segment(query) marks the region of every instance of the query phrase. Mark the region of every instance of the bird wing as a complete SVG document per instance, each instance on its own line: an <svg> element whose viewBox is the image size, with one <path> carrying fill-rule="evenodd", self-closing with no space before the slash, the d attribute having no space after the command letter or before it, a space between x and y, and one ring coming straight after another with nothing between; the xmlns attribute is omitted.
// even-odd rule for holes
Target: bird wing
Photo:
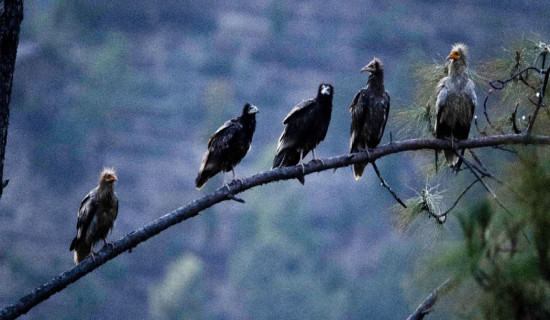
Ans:
<svg viewBox="0 0 550 320"><path fill-rule="evenodd" d="M211 154L218 154L222 152L229 147L229 143L235 134L242 126L239 120L239 117L226 121L216 132L212 134L209 140L207 150L203 158L199 172L203 171L213 164L210 163Z"/></svg>
<svg viewBox="0 0 550 320"><path fill-rule="evenodd" d="M445 85L448 78L449 77L444 77L438 82L437 87L437 97L435 109L436 114L436 118L435 127L436 137L440 137L438 134L438 127L440 123L441 118L442 110L445 106L447 101L448 91L447 87Z"/></svg>
<svg viewBox="0 0 550 320"><path fill-rule="evenodd" d="M98 205L97 196L97 187L88 193L88 194L82 201L79 210L78 214L77 227L77 239L79 239L86 234L87 230L90 225L97 210Z"/></svg>
<svg viewBox="0 0 550 320"><path fill-rule="evenodd" d="M353 100L350 107L350 112L353 112L354 107L357 105L358 101L362 91L362 89L358 91Z"/></svg>
<svg viewBox="0 0 550 320"><path fill-rule="evenodd" d="M234 129L229 131L234 131L235 127L241 125L239 121L239 117L237 117L227 121L213 133L209 139L208 146L208 148L215 144L226 141L227 137L227 133L224 133L229 130L228 129L232 128Z"/></svg>
<svg viewBox="0 0 550 320"><path fill-rule="evenodd" d="M384 98L382 102L385 106L385 113L381 130L379 130L379 134L378 139L380 141L382 137L385 130L385 126L386 126L389 114L390 108L390 97L388 92L386 90L384 93Z"/></svg>
<svg viewBox="0 0 550 320"><path fill-rule="evenodd" d="M118 212L119 203L118 198L116 193L115 192L112 200L113 204L112 209L113 221L117 218Z"/></svg>
<svg viewBox="0 0 550 320"><path fill-rule="evenodd" d="M475 91L475 87L474 82L470 79L468 79L468 82L465 88L465 92L470 101L471 105L471 114L473 118L473 116L475 111L475 107L477 104L477 97Z"/></svg>
<svg viewBox="0 0 550 320"><path fill-rule="evenodd" d="M294 107L293 108L285 118L283 121L283 124L287 124L289 120L290 120L299 114L311 108L315 103L315 99L309 99L303 101Z"/></svg>
<svg viewBox="0 0 550 320"><path fill-rule="evenodd" d="M355 152L359 151L356 144L362 144L357 140L360 140L360 136L363 125L365 120L364 117L364 112L365 108L359 107L358 105L360 97L364 89L358 91L353 100L350 107L351 118L352 120L350 130L350 152Z"/></svg>

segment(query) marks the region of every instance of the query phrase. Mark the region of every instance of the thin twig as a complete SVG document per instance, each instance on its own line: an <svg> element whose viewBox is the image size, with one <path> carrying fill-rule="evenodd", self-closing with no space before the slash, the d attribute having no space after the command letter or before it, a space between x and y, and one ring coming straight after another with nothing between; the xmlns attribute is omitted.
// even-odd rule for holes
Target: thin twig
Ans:
<svg viewBox="0 0 550 320"><path fill-rule="evenodd" d="M245 200L242 199L237 197L234 195L230 193L227 196L228 199L233 200L237 202L243 203L244 205L245 201Z"/></svg>
<svg viewBox="0 0 550 320"><path fill-rule="evenodd" d="M457 152L455 150L455 154L459 157L462 158L463 161L470 170L475 177L480 180L480 181L486 190L492 195L495 200L505 211L509 213L510 212L499 199L492 189L487 185L483 179L474 168L475 165L472 164L461 155Z"/></svg>
<svg viewBox="0 0 550 320"><path fill-rule="evenodd" d="M504 80L498 80L490 81L489 84L493 89L498 90L502 90L508 82L512 81L517 77L525 72L529 71L530 70L534 70L538 72L540 74L541 70L535 67L530 66L518 72L509 78Z"/></svg>
<svg viewBox="0 0 550 320"><path fill-rule="evenodd" d="M396 201L400 204L405 208L407 208L407 206L405 204L397 195L391 188L387 183L382 177L380 172L375 162L373 160L372 165L376 173L380 180L382 185L389 191Z"/></svg>
<svg viewBox="0 0 550 320"><path fill-rule="evenodd" d="M528 126L526 130L526 135L530 135L540 109L540 108L544 106L544 99L547 86L550 74L550 66L546 71L542 71L542 69L540 72L541 78L544 73L544 79L539 92L538 90L538 102L535 110L529 122ZM542 56L545 60L546 55ZM543 62L544 64L544 59Z"/></svg>
<svg viewBox="0 0 550 320"><path fill-rule="evenodd" d="M465 188L461 194L460 194L451 207L441 214L433 214L431 215L437 218L438 218L446 216L453 210L461 199L467 192L473 186L478 182L482 180L476 178L476 180L472 181L472 182L469 186Z"/></svg>
<svg viewBox="0 0 550 320"><path fill-rule="evenodd" d="M478 163L479 167L475 166L474 167L478 172L482 174L483 177L488 177L492 179L501 184L505 183L500 179L495 176L487 170L487 169L483 164L477 155L473 150L469 149L468 150L469 152L477 163Z"/></svg>

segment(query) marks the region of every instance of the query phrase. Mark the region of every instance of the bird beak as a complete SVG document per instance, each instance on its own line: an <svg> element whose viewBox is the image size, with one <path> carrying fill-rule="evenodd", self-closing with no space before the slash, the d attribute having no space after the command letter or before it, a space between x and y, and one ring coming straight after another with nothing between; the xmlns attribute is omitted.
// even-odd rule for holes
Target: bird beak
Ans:
<svg viewBox="0 0 550 320"><path fill-rule="evenodd" d="M372 64L368 64L368 65L364 67L360 70L361 72L362 73L367 71L369 72L373 72L374 70L373 66Z"/></svg>
<svg viewBox="0 0 550 320"><path fill-rule="evenodd" d="M453 51L448 55L447 59L450 59L455 60L460 58L460 53L457 51L455 50Z"/></svg>
<svg viewBox="0 0 550 320"><path fill-rule="evenodd" d="M250 114L255 114L259 112L258 108L254 105L253 104L248 112Z"/></svg>
<svg viewBox="0 0 550 320"><path fill-rule="evenodd" d="M113 175L108 179L106 180L110 182L117 181L118 181L117 177L114 175Z"/></svg>

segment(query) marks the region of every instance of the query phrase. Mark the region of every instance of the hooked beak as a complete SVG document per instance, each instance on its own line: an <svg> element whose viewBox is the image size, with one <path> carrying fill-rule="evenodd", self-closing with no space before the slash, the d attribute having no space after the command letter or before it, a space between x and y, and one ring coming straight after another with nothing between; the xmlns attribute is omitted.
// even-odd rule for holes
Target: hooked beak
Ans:
<svg viewBox="0 0 550 320"><path fill-rule="evenodd" d="M118 181L117 177L114 175L113 175L107 179L105 180L109 182Z"/></svg>
<svg viewBox="0 0 550 320"><path fill-rule="evenodd" d="M255 105L251 105L251 106L248 112L250 114L255 114L259 112L259 110Z"/></svg>
<svg viewBox="0 0 550 320"><path fill-rule="evenodd" d="M372 73L373 71L374 73L374 68L372 64L370 64L364 67L360 70L361 72L362 73L367 71Z"/></svg>
<svg viewBox="0 0 550 320"><path fill-rule="evenodd" d="M455 60L460 58L460 53L457 51L453 51L448 55L447 59L450 59Z"/></svg>

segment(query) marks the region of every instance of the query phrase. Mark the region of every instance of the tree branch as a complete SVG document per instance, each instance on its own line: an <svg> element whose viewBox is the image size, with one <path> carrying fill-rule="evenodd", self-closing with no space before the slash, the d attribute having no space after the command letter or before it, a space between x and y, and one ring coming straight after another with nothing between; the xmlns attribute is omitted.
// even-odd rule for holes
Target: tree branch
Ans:
<svg viewBox="0 0 550 320"><path fill-rule="evenodd" d="M9 108L17 50L19 40L20 26L23 19L23 0L7 0L0 3L2 11L0 13L0 198L2 195L2 191L8 185L8 180L3 181L3 174L5 154L7 141L9 118Z"/></svg>
<svg viewBox="0 0 550 320"><path fill-rule="evenodd" d="M436 302L438 298L438 294L448 286L450 282L450 279L447 279L426 298L417 308L406 320L420 320L424 318L428 313L432 311L432 309Z"/></svg>
<svg viewBox="0 0 550 320"><path fill-rule="evenodd" d="M300 176L322 171L344 167L357 163L373 162L375 160L389 155L407 151L423 150L427 149L448 150L519 144L550 145L550 137L538 135L514 135L499 135L453 142L449 140L435 139L413 139L395 142L379 146L366 152L342 155L308 163L304 167L304 173L301 166L278 168L259 173L242 180L237 180L180 208L157 219L145 226L129 233L117 241L113 242L113 246L107 246L100 250L94 259L88 258L72 268L38 287L15 303L0 310L0 319L11 319L26 313L35 306L115 257L133 248L170 227L192 217L196 216L202 211L220 202L228 200L235 200L235 195L257 186L278 181L294 179Z"/></svg>
<svg viewBox="0 0 550 320"><path fill-rule="evenodd" d="M378 177L381 182L382 186L384 186L390 193L399 204L405 208L407 208L406 204L399 198L393 189L391 189L391 188L383 178L377 166L373 160L372 165Z"/></svg>

